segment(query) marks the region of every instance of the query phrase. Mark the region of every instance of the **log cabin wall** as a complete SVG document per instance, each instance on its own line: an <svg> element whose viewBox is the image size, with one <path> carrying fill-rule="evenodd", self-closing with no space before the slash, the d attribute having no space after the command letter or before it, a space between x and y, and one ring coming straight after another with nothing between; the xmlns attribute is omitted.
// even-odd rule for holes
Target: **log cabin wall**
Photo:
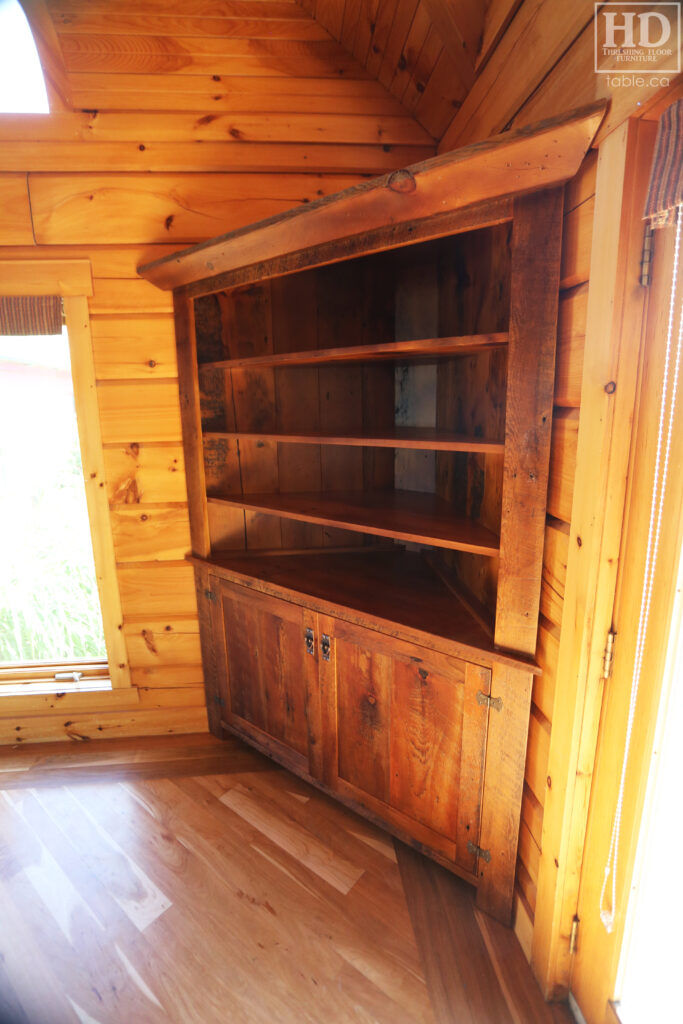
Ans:
<svg viewBox="0 0 683 1024"><path fill-rule="evenodd" d="M556 0L464 0L453 6L433 0L336 0L254 0L238 3L163 0L25 0L49 75L53 113L48 117L0 116L0 259L77 257L91 260L95 285L90 311L115 545L135 701L110 711L96 699L69 717L41 702L29 709L0 708L0 742L106 735L137 735L206 729L192 569L182 561L189 544L170 297L135 277L138 264L374 175L486 137L512 126L530 123L608 94L605 78L593 74L593 2L557 4ZM538 658L544 670L534 687L518 867L517 932L528 955L531 947L575 468L597 158L591 154L566 194L552 456ZM653 96L653 90L635 85L615 90L598 142Z"/></svg>
<svg viewBox="0 0 683 1024"><path fill-rule="evenodd" d="M52 698L4 698L0 708L0 743L202 731L207 728L192 566L183 561L190 545L182 448L171 296L136 277L140 263L434 154L436 141L309 14L290 0L208 4L195 0L177 3L52 0L46 4L24 4L52 55L42 63L51 70L51 115L0 115L0 259L85 257L91 261L95 288L89 306L106 474L126 640L134 691Z"/></svg>

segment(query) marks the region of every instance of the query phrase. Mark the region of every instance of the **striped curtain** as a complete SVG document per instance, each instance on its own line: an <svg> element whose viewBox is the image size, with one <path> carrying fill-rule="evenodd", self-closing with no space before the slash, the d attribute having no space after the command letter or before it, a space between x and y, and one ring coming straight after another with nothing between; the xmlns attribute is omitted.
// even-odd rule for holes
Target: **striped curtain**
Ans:
<svg viewBox="0 0 683 1024"><path fill-rule="evenodd" d="M62 331L62 302L60 296L0 296L0 335L22 336L33 335L60 335Z"/></svg>
<svg viewBox="0 0 683 1024"><path fill-rule="evenodd" d="M661 116L659 123L644 215L644 219L648 220L653 229L675 223L676 218L676 210L683 202L683 100L679 100L667 108Z"/></svg>

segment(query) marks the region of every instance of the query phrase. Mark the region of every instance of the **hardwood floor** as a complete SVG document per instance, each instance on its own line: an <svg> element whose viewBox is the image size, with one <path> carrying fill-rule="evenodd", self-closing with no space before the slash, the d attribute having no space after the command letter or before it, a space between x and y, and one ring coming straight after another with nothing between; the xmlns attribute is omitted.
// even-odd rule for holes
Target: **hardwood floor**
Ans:
<svg viewBox="0 0 683 1024"><path fill-rule="evenodd" d="M545 1005L513 933L475 911L469 886L235 740L222 743L208 736L40 745L0 750L0 1022L4 1024L158 1024L373 1022L444 1024L556 1024L572 1021L566 1008Z"/></svg>

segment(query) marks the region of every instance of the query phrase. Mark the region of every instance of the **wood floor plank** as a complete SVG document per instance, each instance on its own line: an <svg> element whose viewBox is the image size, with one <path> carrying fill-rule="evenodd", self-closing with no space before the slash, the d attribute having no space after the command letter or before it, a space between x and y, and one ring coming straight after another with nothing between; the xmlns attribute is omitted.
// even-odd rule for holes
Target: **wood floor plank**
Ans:
<svg viewBox="0 0 683 1024"><path fill-rule="evenodd" d="M302 862L317 875L346 895L363 874L363 869L357 868L344 858L336 854L332 848L321 843L312 835L306 836L304 832L293 827L284 816L275 815L269 810L264 809L261 803L253 798L246 788L240 785L227 791L220 799L223 803L255 828Z"/></svg>
<svg viewBox="0 0 683 1024"><path fill-rule="evenodd" d="M184 824L182 839L209 867L229 858L231 878L237 898L253 912L264 914L271 925L286 919L290 933L301 936L313 930L317 940L314 944L319 983L322 975L321 962L329 959L328 945L337 961L344 958L344 949L355 949L383 990L391 989L400 973L405 1004L411 1011L402 1020L425 1020L428 1003L421 976L415 985L414 968L417 961L406 957L381 940L388 908L385 903L375 925L368 920L373 914L344 914L345 899L339 892L327 886L316 888L315 875L304 868L296 875L257 844L245 843L245 834L240 822L218 801L224 787L211 778L204 778L205 800L197 794L198 784L193 780L176 781L171 785L158 781L143 787L148 798L152 792L157 813L164 806L164 825L175 831ZM265 858L255 876L238 863L240 855L251 864L254 850ZM295 958L304 972L308 970L308 955L305 943ZM348 927L354 920L363 921L363 941L358 951L359 935ZM263 845L277 852L277 846L263 836ZM178 799L178 789L186 800ZM230 829L229 818L237 827Z"/></svg>
<svg viewBox="0 0 683 1024"><path fill-rule="evenodd" d="M441 867L395 840L399 866L431 996L437 1024L511 1024L506 1002L491 963L485 953L484 943L474 916L474 890Z"/></svg>
<svg viewBox="0 0 683 1024"><path fill-rule="evenodd" d="M41 745L0 752L0 1021L4 1024L130 1024L223 1024L228 1006L230 1024L320 1024L385 1024L567 1024L564 1008L545 1005L514 934L474 910L472 890L457 878L384 834L323 794L235 741L224 742L203 736Z"/></svg>
<svg viewBox="0 0 683 1024"><path fill-rule="evenodd" d="M82 791L78 794L65 788L54 788L41 792L41 804L67 827L70 835L84 852L83 858L107 884L111 886L117 901L136 928L143 931L172 905L172 901L145 872L138 862L101 826L96 817L88 812L92 804L87 795L94 795L94 790ZM101 801L100 790L96 798Z"/></svg>
<svg viewBox="0 0 683 1024"><path fill-rule="evenodd" d="M400 965L402 971L404 1004L411 1007L415 1019L420 1019L428 1000L396 864L389 866L386 858L377 858L375 865L370 862L362 877L346 896L329 885L320 886L314 873L268 838L259 836L248 845L275 869L275 880L282 874L295 886L293 896L303 902L301 909L317 918L322 904L326 907L325 930L336 948L349 946L348 924L360 921L363 934L363 949L370 950L378 975L384 976ZM232 776L223 779L206 777L199 780L200 788L206 790L205 808L215 817L224 841L226 829L239 822L219 799L223 791L235 782ZM311 818L318 819L315 823L309 818L308 831L316 832L329 824L325 817L319 817L321 806L332 801L306 786L311 794L310 807ZM194 780L183 780L175 783L186 794L201 802ZM336 917L340 912L347 922L346 929L335 926ZM282 894L282 880L275 888L276 896L271 898L277 909L277 900ZM313 897L316 902L308 906L306 897ZM259 871L268 871L264 864ZM289 773L282 772L283 779Z"/></svg>
<svg viewBox="0 0 683 1024"><path fill-rule="evenodd" d="M20 1007L15 1024L23 1024L24 1020L31 1024L37 1021L49 1020L49 1014L64 1024L77 1024L78 1019L69 1004L54 970L56 965L54 959L48 961L41 953L29 924L15 904L3 881L0 885L0 917L3 926L2 959L2 981L7 979L11 987L6 990L3 985L1 1006L8 1004ZM11 941L6 940L11 935Z"/></svg>
<svg viewBox="0 0 683 1024"><path fill-rule="evenodd" d="M27 744L19 750L11 747L0 747L0 789L29 786L34 784L59 786L81 782L112 781L134 778L165 778L181 774L194 775L251 771L270 771L275 768L272 762L236 739L221 741L208 734L184 736L147 737L142 746L139 739L100 740L95 744L82 745L67 741L45 744Z"/></svg>
<svg viewBox="0 0 683 1024"><path fill-rule="evenodd" d="M28 963L21 993L22 1000L32 1000L31 991L37 978L45 979L47 963L58 980L56 993L51 985L48 999L58 996L56 1005L64 1008L55 1011L48 1002L31 1020L40 1021L85 1019L76 1012L68 1012L65 1002L73 1009L75 1005L99 1024L118 1024L133 1019L145 1019L134 989L127 980L126 973L110 958L108 937L104 923L98 919L42 840L28 828L19 812L5 800L3 804L3 824L8 825L8 817L13 816L12 829L32 845L33 853L30 863L3 880L3 884L35 943L35 949ZM161 1024L165 1016L147 1014L150 1024ZM14 937L3 930L5 948L12 943Z"/></svg>
<svg viewBox="0 0 683 1024"><path fill-rule="evenodd" d="M514 1024L573 1024L573 1018L566 1004L550 1004L546 1003L537 984L528 984L528 964L514 933L489 916L480 912L475 907L475 915L497 976L505 995Z"/></svg>
<svg viewBox="0 0 683 1024"><path fill-rule="evenodd" d="M135 850L136 862L166 891L174 890L175 898L172 909L152 924L148 931L151 941L173 948L178 933L182 932L185 947L196 950L196 962L192 971L194 998L198 998L197 988L205 971L210 971L225 982L213 994L210 1013L205 1017L200 1003L190 1020L221 1020L215 1007L220 1004L220 991L224 986L223 1005L229 1005L236 1020L253 1021L288 1020L291 1010L281 992L269 991L260 995L255 984L254 972L260 949L282 946L282 931L275 931L269 914L253 915L249 902L235 898L232 870L206 872L204 863L188 843L180 842L168 820L150 815L121 785L105 789L88 787L79 788L79 795L104 828L120 843L126 841ZM228 978L225 969L226 963L230 965Z"/></svg>
<svg viewBox="0 0 683 1024"><path fill-rule="evenodd" d="M16 991L10 981L9 975L4 962L0 960L0 1019L7 1024L32 1024L22 1006Z"/></svg>
<svg viewBox="0 0 683 1024"><path fill-rule="evenodd" d="M77 844L70 839L64 821L52 819L40 802L40 792L23 790L20 809L21 817L34 834L40 836L52 855L100 922L106 922L106 934L118 959L136 986L149 1002L163 1010L159 995L167 1006L174 1005L174 993L164 993L164 976L170 976L172 969L170 961L165 972L158 972L152 977L148 967L153 954L145 937L135 928L105 885L86 867ZM143 1002L140 1008L140 1015L155 1019ZM124 955L122 946L127 950L128 956ZM131 960L135 961L137 968L132 966Z"/></svg>

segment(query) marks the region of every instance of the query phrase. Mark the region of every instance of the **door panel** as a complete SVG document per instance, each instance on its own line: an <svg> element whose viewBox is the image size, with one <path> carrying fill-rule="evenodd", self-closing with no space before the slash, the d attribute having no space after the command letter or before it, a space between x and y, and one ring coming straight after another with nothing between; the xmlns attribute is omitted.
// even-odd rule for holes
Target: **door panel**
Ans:
<svg viewBox="0 0 683 1024"><path fill-rule="evenodd" d="M639 831L651 761L676 584L683 529L683 410L678 403L672 440L666 497L659 542L659 556L653 585L647 637L642 654L642 667L625 784L617 874L617 906L611 907L612 875L608 880L606 904L615 914L614 929L608 934L600 919L600 902L622 770L646 558L667 334L669 298L674 264L674 227L657 230L642 357L641 382L632 446L631 480L627 500L625 528L622 536L613 620L616 637L611 677L605 685L580 882L577 914L580 923L570 982L572 992L588 1024L603 1024L608 1000L619 996L616 986L617 969L626 927L626 915L633 877Z"/></svg>
<svg viewBox="0 0 683 1024"><path fill-rule="evenodd" d="M287 764L308 774L310 766L309 747L315 744L315 718L319 716L317 654L314 644L312 654L307 653L305 634L307 628L315 630L315 614L287 601L270 597L224 581L217 581L214 587L218 597L214 614L216 634L223 647L218 668L225 705L224 712L226 723L242 732Z"/></svg>
<svg viewBox="0 0 683 1024"><path fill-rule="evenodd" d="M478 841L488 711L475 700L477 691L490 692L489 670L337 620L321 616L319 629L331 637L330 663L321 662L321 679L326 698L325 746L333 744L337 754L328 761L326 783L403 828L408 827L416 839L434 845L466 871L475 871L475 859L467 850L467 840Z"/></svg>

